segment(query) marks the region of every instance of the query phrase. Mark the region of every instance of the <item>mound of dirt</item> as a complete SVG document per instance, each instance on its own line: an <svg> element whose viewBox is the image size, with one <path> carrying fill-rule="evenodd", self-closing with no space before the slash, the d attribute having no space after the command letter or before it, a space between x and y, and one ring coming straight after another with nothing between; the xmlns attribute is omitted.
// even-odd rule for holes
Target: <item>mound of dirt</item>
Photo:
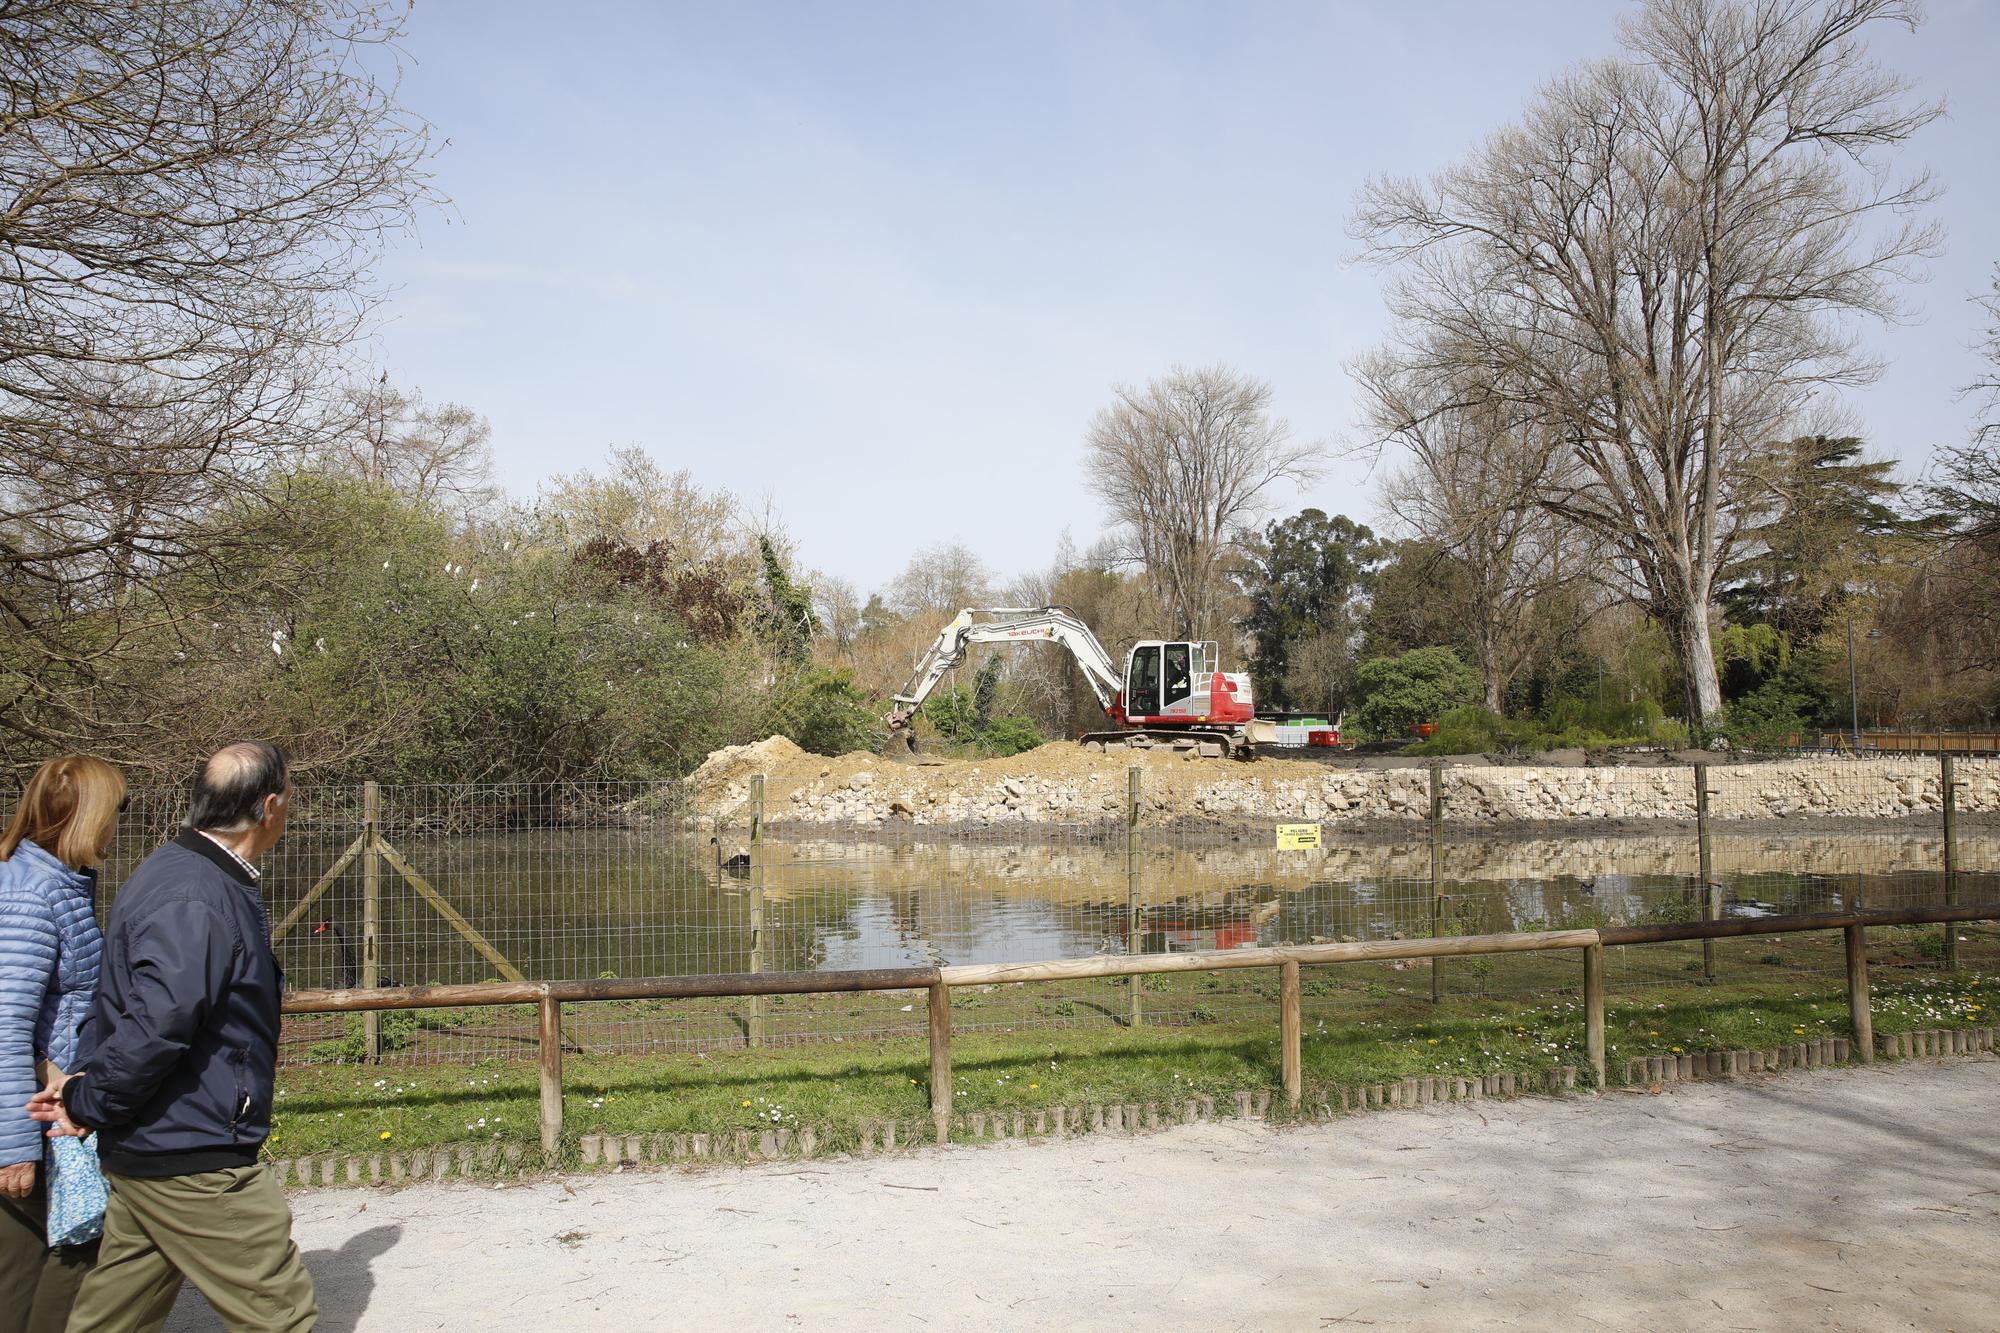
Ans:
<svg viewBox="0 0 2000 1333"><path fill-rule="evenodd" d="M806 761L818 759L782 735L774 735L754 743L715 750L687 780L695 794L719 792L734 784L743 782L756 773L776 774L789 771Z"/></svg>

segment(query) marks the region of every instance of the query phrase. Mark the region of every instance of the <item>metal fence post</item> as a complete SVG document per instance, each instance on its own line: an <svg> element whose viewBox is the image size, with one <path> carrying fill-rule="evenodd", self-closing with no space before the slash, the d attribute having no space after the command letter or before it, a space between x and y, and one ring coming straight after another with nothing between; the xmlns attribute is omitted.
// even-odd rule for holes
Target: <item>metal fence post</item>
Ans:
<svg viewBox="0 0 2000 1333"><path fill-rule="evenodd" d="M1140 836L1140 804L1141 770L1138 765L1128 767L1126 811L1126 858L1128 901L1128 923L1126 949L1127 955L1138 955L1143 947L1143 893ZM1129 979L1129 1025L1135 1028L1142 1023L1141 977L1134 976Z"/></svg>
<svg viewBox="0 0 2000 1333"><path fill-rule="evenodd" d="M750 948L749 971L756 974L764 970L765 859L764 830L766 775L759 773L751 777L749 846L751 891L750 910ZM753 995L748 999L747 1042L751 1048L761 1047L764 1035L761 997Z"/></svg>
<svg viewBox="0 0 2000 1333"><path fill-rule="evenodd" d="M1708 764L1697 762L1694 767L1698 848L1698 868L1702 905L1702 919L1706 921L1718 919L1721 909L1719 885L1714 882L1710 825ZM1715 971L1715 941L1708 939L1703 941L1703 975L1705 980L1713 982Z"/></svg>
<svg viewBox="0 0 2000 1333"><path fill-rule="evenodd" d="M361 963L358 983L365 989L375 988L379 979L380 889L380 805L378 784L373 780L363 783L363 834L366 841L362 859L363 885ZM364 1058L370 1062L379 1062L382 1053L379 1011L370 1010L363 1013Z"/></svg>
<svg viewBox="0 0 2000 1333"><path fill-rule="evenodd" d="M1939 755L1941 775L1941 807L1943 823L1943 855L1944 897L1946 905L1957 905L1957 863L1954 759L1949 753ZM1956 944L1958 929L1956 923L1946 923L1943 928L1942 964L1946 971L1956 971L1958 964Z"/></svg>
<svg viewBox="0 0 2000 1333"><path fill-rule="evenodd" d="M1442 852L1443 848L1442 829L1443 796L1442 785L1442 763L1433 762L1429 767L1429 800L1428 813L1430 848L1430 873L1433 898L1432 903L1431 937L1438 938L1442 932L1443 879ZM1430 960L1431 1002L1439 1003L1441 992L1441 960L1435 957Z"/></svg>

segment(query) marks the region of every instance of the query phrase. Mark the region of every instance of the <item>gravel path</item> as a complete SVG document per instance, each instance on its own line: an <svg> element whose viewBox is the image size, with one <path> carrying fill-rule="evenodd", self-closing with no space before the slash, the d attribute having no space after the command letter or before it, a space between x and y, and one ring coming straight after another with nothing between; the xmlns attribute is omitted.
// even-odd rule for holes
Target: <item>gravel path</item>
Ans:
<svg viewBox="0 0 2000 1333"><path fill-rule="evenodd" d="M1205 1123L1151 1135L917 1152L879 1159L630 1174L508 1186L446 1185L294 1193L298 1235L318 1282L324 1330L629 1329L1271 1329L1970 1330L2000 1327L1990 1272L2000 1234L2000 1059L1979 1057L1584 1098L1434 1106L1277 1131L1252 1123ZM214 1328L204 1302L185 1293L169 1330Z"/></svg>

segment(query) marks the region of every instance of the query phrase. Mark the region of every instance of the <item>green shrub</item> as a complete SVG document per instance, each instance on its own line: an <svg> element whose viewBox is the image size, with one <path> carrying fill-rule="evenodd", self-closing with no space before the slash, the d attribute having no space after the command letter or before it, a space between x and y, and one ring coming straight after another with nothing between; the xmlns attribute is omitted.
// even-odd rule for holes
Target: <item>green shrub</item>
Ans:
<svg viewBox="0 0 2000 1333"><path fill-rule="evenodd" d="M883 723L848 669L809 668L789 675L774 684L766 732L784 735L805 750L831 756L875 748L883 732Z"/></svg>
<svg viewBox="0 0 2000 1333"><path fill-rule="evenodd" d="M1785 745L1792 736L1812 726L1804 710L1807 701L1790 689L1780 677L1756 689L1726 705L1721 732L1739 749L1773 749Z"/></svg>
<svg viewBox="0 0 2000 1333"><path fill-rule="evenodd" d="M1418 756L1481 753L1528 753L1557 749L1599 749L1632 745L1685 745L1686 727L1665 719L1657 703L1647 699L1634 703L1600 703L1572 698L1553 700L1547 718L1505 718L1473 703L1443 713L1431 738L1407 751Z"/></svg>
<svg viewBox="0 0 2000 1333"><path fill-rule="evenodd" d="M1023 717L1008 716L996 719L979 734L978 740L984 750L998 756L1018 754L1037 747L1044 743L1044 739L1031 721Z"/></svg>
<svg viewBox="0 0 2000 1333"><path fill-rule="evenodd" d="M1436 720L1451 709L1476 699L1481 687L1478 675L1449 648L1430 647L1411 650L1392 658L1373 658L1361 664L1356 673L1356 689L1362 699L1355 722L1365 733L1382 739L1406 735L1419 723Z"/></svg>

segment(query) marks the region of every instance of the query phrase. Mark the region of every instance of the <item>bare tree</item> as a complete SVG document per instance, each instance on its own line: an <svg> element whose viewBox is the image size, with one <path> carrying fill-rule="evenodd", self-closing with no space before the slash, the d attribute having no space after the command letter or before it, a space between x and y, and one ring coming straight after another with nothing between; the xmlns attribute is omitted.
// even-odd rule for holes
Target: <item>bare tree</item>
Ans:
<svg viewBox="0 0 2000 1333"><path fill-rule="evenodd" d="M2000 264L1996 266L1988 291L1972 298L1988 320L1976 348L1985 361L1980 373L1963 391L1979 400L1981 418L1975 426L1973 445L1985 452L1983 469L1975 459L1971 471L1974 475L1983 472L1987 480L1985 491L1990 499L2000 499L2000 447Z"/></svg>
<svg viewBox="0 0 2000 1333"><path fill-rule="evenodd" d="M627 446L611 449L608 465L601 474L585 470L555 475L544 488L543 507L565 541L577 545L600 539L639 549L657 543L682 562L722 561L745 583L755 583L762 565L754 535L745 523L738 503L727 491L704 489L686 468L668 472L641 447Z"/></svg>
<svg viewBox="0 0 2000 1333"><path fill-rule="evenodd" d="M812 591L814 614L825 635L828 646L836 659L844 659L850 654L861 631L862 605L853 582L815 569L808 574L806 580Z"/></svg>
<svg viewBox="0 0 2000 1333"><path fill-rule="evenodd" d="M385 372L375 383L350 388L344 396L345 421L324 444L321 455L339 470L383 484L420 502L471 514L496 502L499 494L492 477L491 428L485 417L459 404L428 404L420 392L407 392L390 383Z"/></svg>
<svg viewBox="0 0 2000 1333"><path fill-rule="evenodd" d="M200 600L200 573L230 536L209 523L221 497L252 482L323 427L327 358L355 333L371 307L368 271L384 236L406 225L422 201L426 131L395 104L393 45L405 6L354 0L236 3L232 0L79 0L0 6L0 398L0 673L0 728L41 747L103 741L126 703L110 685L108 664L130 664L133 636L169 629Z"/></svg>
<svg viewBox="0 0 2000 1333"><path fill-rule="evenodd" d="M916 553L904 571L891 583L886 600L900 614L927 622L934 617L991 601L993 576L981 559L962 544L945 544ZM928 627L933 635L940 626L931 623Z"/></svg>
<svg viewBox="0 0 2000 1333"><path fill-rule="evenodd" d="M1936 246L1938 234L1913 215L1934 194L1928 179L1893 180L1882 155L1937 115L1937 107L1910 103L1908 84L1870 62L1861 37L1875 23L1915 24L1912 0L1651 0L1620 29L1629 59L1593 63L1544 87L1521 120L1429 184L1384 179L1368 187L1354 222L1371 258L1400 270L1391 296L1400 360L1438 370L1467 360L1548 421L1573 464L1542 502L1608 541L1673 645L1691 721L1710 724L1722 707L1708 625L1717 576L1733 537L1732 488L1753 453L1823 387L1866 383L1878 368L1856 348L1852 317L1895 314L1895 289Z"/></svg>
<svg viewBox="0 0 2000 1333"><path fill-rule="evenodd" d="M1227 586L1224 562L1244 529L1268 508L1268 494L1279 481L1307 482L1317 476L1318 444L1293 441L1286 422L1270 417L1271 386L1222 366L1189 369L1177 366L1142 390L1118 385L1114 404L1095 415L1085 437L1086 482L1130 540L1132 554L1173 621L1173 631L1183 637L1217 633Z"/></svg>
<svg viewBox="0 0 2000 1333"><path fill-rule="evenodd" d="M1996 271L1989 292L1974 298L1989 320L1978 347L1985 364L1965 392L1976 397L1980 416L1968 443L1936 449L1915 497L1934 539L1894 611L1892 626L1897 643L1917 647L1927 667L1948 677L1975 676L1990 690L1989 678L2000 673L2000 271Z"/></svg>
<svg viewBox="0 0 2000 1333"><path fill-rule="evenodd" d="M1561 593L1590 579L1595 571L1582 532L1540 502L1544 494L1570 488L1562 469L1574 465L1539 417L1471 378L1440 383L1380 355L1363 362L1358 374L1367 416L1380 436L1403 449L1409 464L1384 485L1383 505L1407 530L1451 556L1462 568L1465 603L1459 610L1478 658L1486 707L1499 714L1511 678L1556 641L1580 628L1573 616L1555 614Z"/></svg>

